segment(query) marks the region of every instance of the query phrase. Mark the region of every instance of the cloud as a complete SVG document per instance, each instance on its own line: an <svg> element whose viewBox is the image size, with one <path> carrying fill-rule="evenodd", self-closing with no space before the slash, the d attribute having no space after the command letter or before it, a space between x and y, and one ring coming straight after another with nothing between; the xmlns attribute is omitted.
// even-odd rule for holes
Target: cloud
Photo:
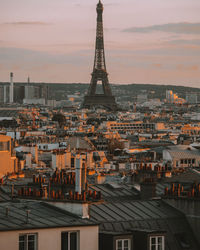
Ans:
<svg viewBox="0 0 200 250"><path fill-rule="evenodd" d="M31 25L50 25L51 23L44 22L38 21L22 21L20 22L9 22L1 23L1 25L15 25L19 26L17 25L21 26L22 24L22 26Z"/></svg>
<svg viewBox="0 0 200 250"><path fill-rule="evenodd" d="M160 69L164 66L160 63L155 63L154 65L153 63L153 67Z"/></svg>
<svg viewBox="0 0 200 250"><path fill-rule="evenodd" d="M0 47L0 63L11 63L9 62L16 63L16 62L23 63L30 63L39 64L43 63L56 64L67 64L84 65L85 63L85 58L88 58L90 54L90 51L86 50L78 51L66 54L61 53L55 54L50 53L46 52L32 50L28 49L16 48L10 48Z"/></svg>
<svg viewBox="0 0 200 250"><path fill-rule="evenodd" d="M179 70L186 70L189 71L187 70L192 71L198 71L199 70L199 66L197 65L186 65L180 64L176 66L176 69Z"/></svg>
<svg viewBox="0 0 200 250"><path fill-rule="evenodd" d="M200 23L191 23L184 22L180 23L171 23L159 25L155 25L143 27L134 27L123 30L125 32L133 32L142 33L159 32L163 32L181 34L200 34Z"/></svg>
<svg viewBox="0 0 200 250"><path fill-rule="evenodd" d="M198 45L196 46L200 45L200 40L198 39L185 40L183 39L180 39L176 40L172 40L168 42L169 44L180 45Z"/></svg>

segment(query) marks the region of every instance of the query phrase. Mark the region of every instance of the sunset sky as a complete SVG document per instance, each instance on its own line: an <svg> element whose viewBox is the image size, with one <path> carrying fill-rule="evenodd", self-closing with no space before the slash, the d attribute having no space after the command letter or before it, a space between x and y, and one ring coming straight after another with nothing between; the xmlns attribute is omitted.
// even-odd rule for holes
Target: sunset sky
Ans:
<svg viewBox="0 0 200 250"><path fill-rule="evenodd" d="M200 87L200 0L102 0L104 7L104 35L106 54L106 62L110 83L147 83L181 85L196 87ZM61 82L65 83L78 82L89 82L93 66L96 22L96 5L99 0L0 0L0 81L9 81L9 72L14 72L14 80L25 82L29 74L32 82Z"/></svg>

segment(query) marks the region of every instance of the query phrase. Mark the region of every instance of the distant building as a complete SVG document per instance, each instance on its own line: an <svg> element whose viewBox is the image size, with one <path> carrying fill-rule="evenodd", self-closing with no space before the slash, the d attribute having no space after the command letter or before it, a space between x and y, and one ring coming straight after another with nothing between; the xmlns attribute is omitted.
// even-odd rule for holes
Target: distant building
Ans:
<svg viewBox="0 0 200 250"><path fill-rule="evenodd" d="M143 103L148 101L148 97L147 93L140 93L142 94L138 94L137 97L137 102L139 103Z"/></svg>
<svg viewBox="0 0 200 250"><path fill-rule="evenodd" d="M23 101L24 97L25 97L25 90L24 86L19 86L15 85L14 88L14 102L17 103L21 103L22 105Z"/></svg>
<svg viewBox="0 0 200 250"><path fill-rule="evenodd" d="M4 84L0 86L0 103L8 103L9 101L9 91L10 89L8 85L6 84Z"/></svg>
<svg viewBox="0 0 200 250"><path fill-rule="evenodd" d="M171 90L167 90L166 93L166 102L172 104L182 104L186 102L183 98L179 98L177 94L173 93L173 91Z"/></svg>
<svg viewBox="0 0 200 250"><path fill-rule="evenodd" d="M25 86L25 96L23 100L23 103L26 104L38 104L45 105L47 102L49 94L48 95L49 89L48 91L48 86L40 84L41 85L31 84L28 79L28 83Z"/></svg>
<svg viewBox="0 0 200 250"><path fill-rule="evenodd" d="M196 104L198 102L198 98L196 93L187 93L186 95L186 99L187 103L192 104Z"/></svg>
<svg viewBox="0 0 200 250"><path fill-rule="evenodd" d="M14 99L14 87L13 78L13 74L11 71L10 76L10 85L9 98L9 102L12 103L13 103Z"/></svg>
<svg viewBox="0 0 200 250"><path fill-rule="evenodd" d="M190 124L185 124L181 129L182 133L184 134L191 135L189 136L194 135L200 135L200 125L196 124L197 125L193 124L192 125Z"/></svg>
<svg viewBox="0 0 200 250"><path fill-rule="evenodd" d="M4 101L4 86L0 86L0 103L3 103Z"/></svg>
<svg viewBox="0 0 200 250"><path fill-rule="evenodd" d="M173 146L166 148L168 149L163 150L163 160L166 162L171 162L171 163L174 168L187 167L192 167L199 166L200 164L200 157L199 150L196 149L188 146L186 145L179 145L177 146Z"/></svg>
<svg viewBox="0 0 200 250"><path fill-rule="evenodd" d="M120 132L120 131L124 132L129 131L139 131L148 130L152 131L157 130L161 130L165 129L164 123L152 123L134 122L117 122L113 121L111 122L107 122L104 124L107 129L107 130L112 131L116 131Z"/></svg>
<svg viewBox="0 0 200 250"><path fill-rule="evenodd" d="M25 87L25 99L32 99L40 97L38 95L37 97L36 91L36 87L35 86L27 85Z"/></svg>

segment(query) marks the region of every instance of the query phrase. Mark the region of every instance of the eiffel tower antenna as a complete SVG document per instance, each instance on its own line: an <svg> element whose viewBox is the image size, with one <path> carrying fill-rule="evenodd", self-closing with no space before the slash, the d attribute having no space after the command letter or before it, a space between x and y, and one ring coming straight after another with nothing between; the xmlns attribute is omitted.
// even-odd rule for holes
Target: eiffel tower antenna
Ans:
<svg viewBox="0 0 200 250"><path fill-rule="evenodd" d="M101 1L102 0L99 0L96 10L97 12L97 21L96 38L95 53L93 70L90 85L87 94L84 98L83 107L86 108L98 107L102 107L106 108L110 110L117 110L117 105L115 101L115 97L112 94L111 89L109 84L108 75L106 68L105 57L104 45L103 26L103 5ZM96 91L97 86L98 82L101 82L103 91L103 94L97 94Z"/></svg>

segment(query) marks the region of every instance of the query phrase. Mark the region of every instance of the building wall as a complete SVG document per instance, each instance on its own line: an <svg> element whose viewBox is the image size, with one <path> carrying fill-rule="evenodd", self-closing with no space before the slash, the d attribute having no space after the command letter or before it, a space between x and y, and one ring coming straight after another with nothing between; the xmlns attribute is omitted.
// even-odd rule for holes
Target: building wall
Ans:
<svg viewBox="0 0 200 250"><path fill-rule="evenodd" d="M200 155L196 154L197 155L193 154L187 155L185 157L184 152L182 156L180 155L181 151L179 152L177 152L177 156L174 156L170 154L170 151L166 150L164 150L163 153L163 160L165 161L169 161L171 162L173 167L192 167L199 166L200 164Z"/></svg>
<svg viewBox="0 0 200 250"><path fill-rule="evenodd" d="M172 158L170 154L167 150L163 150L163 160L166 161L172 161Z"/></svg>
<svg viewBox="0 0 200 250"><path fill-rule="evenodd" d="M0 242L1 244L0 249L3 250L18 250L19 248L19 234L33 233L37 233L38 235L38 250L46 250L44 249L53 250L61 250L61 232L74 231L79 231L80 233L80 249L78 250L98 250L98 226L89 226L85 227L80 227L62 228L46 229L26 230L14 231L0 232Z"/></svg>
<svg viewBox="0 0 200 250"><path fill-rule="evenodd" d="M200 229L200 201L197 199L190 199L184 198L186 199L167 199L164 201L173 207L174 207L185 214L188 221L198 241L198 242L200 246L200 239L199 235Z"/></svg>
<svg viewBox="0 0 200 250"><path fill-rule="evenodd" d="M189 124L185 125L185 126L181 128L181 132L184 134L191 135L199 135L200 133L200 128L199 124L196 126L192 126Z"/></svg>
<svg viewBox="0 0 200 250"><path fill-rule="evenodd" d="M195 93L187 93L186 95L186 99L187 103L196 104L198 101L197 94Z"/></svg>
<svg viewBox="0 0 200 250"><path fill-rule="evenodd" d="M11 150L11 137L3 135L0 135L0 178L4 175L8 173L9 172L14 172L15 168L15 163L16 157L12 157Z"/></svg>

